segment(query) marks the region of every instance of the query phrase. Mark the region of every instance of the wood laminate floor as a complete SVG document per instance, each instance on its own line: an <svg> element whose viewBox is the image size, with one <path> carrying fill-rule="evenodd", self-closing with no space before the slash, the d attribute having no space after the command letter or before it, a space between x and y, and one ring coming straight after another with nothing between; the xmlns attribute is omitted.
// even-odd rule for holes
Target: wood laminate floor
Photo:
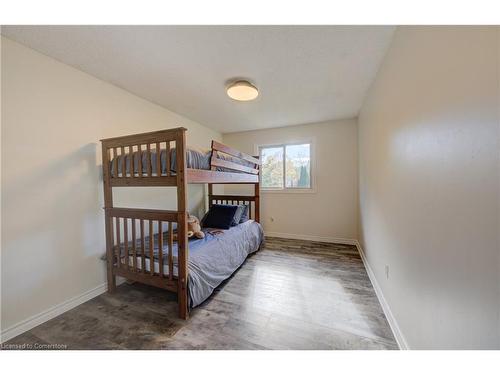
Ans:
<svg viewBox="0 0 500 375"><path fill-rule="evenodd" d="M176 295L156 288L138 284L121 284L115 294L103 294L7 342L4 348L34 347L50 344L60 345L68 349L397 349L396 343L356 248L352 246L273 238L267 238L264 248L248 258L241 268L204 303L193 310L188 321L177 319Z"/></svg>

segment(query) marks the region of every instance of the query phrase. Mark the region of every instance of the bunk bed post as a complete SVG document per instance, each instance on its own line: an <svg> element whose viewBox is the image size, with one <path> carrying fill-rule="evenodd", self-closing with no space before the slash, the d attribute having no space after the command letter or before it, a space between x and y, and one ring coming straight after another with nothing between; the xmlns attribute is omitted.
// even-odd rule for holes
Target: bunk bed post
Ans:
<svg viewBox="0 0 500 375"><path fill-rule="evenodd" d="M209 208L212 207L212 202L213 188L213 184L209 183L208 184L208 206Z"/></svg>
<svg viewBox="0 0 500 375"><path fill-rule="evenodd" d="M255 221L259 223L260 223L260 185L259 183L255 183L254 186L254 199Z"/></svg>
<svg viewBox="0 0 500 375"><path fill-rule="evenodd" d="M113 206L112 188L110 184L109 166L110 164L110 151L105 142L102 142L102 155L103 177L104 198L105 214L105 226L106 248L107 274L107 289L109 293L114 293L116 289L116 277L113 272L113 265L114 261L113 256L113 233L112 218L108 213L108 208L112 208Z"/></svg>
<svg viewBox="0 0 500 375"><path fill-rule="evenodd" d="M187 266L188 256L187 219L187 209L186 205L187 199L187 184L186 173L187 169L186 162L186 129L179 128L176 139L176 161L177 169L176 173L177 179L177 195L178 227L177 231L178 235L178 298L179 317L182 319L187 319L189 315L188 306L188 291L187 286L188 270Z"/></svg>

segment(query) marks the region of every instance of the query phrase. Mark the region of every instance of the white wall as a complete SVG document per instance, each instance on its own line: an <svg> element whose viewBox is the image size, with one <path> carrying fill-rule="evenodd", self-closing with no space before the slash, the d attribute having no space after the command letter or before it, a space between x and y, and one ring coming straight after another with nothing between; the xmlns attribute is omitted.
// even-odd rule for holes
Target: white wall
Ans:
<svg viewBox="0 0 500 375"><path fill-rule="evenodd" d="M312 166L314 193L293 193L261 192L261 220L267 235L290 235L326 241L336 239L357 239L357 125L355 120L344 120L255 131L224 134L223 138L225 143L247 153L256 154L258 145L312 140L315 159ZM226 187L225 191L229 192L232 188ZM274 217L274 223L269 219Z"/></svg>
<svg viewBox="0 0 500 375"><path fill-rule="evenodd" d="M209 148L211 139L221 140L221 135L196 123L2 37L2 244L1 263L2 306L1 327L3 332L21 321L105 283L104 263L98 258L105 252L100 143L98 139L181 126L188 128L188 145ZM115 204L176 209L175 190L167 188L141 189L123 189L115 194ZM203 186L190 186L189 195L190 210L196 210L203 197Z"/></svg>
<svg viewBox="0 0 500 375"><path fill-rule="evenodd" d="M360 236L366 256L394 316L410 348L500 348L499 313L500 274L499 217L499 74L497 30L491 27L401 27L396 31L393 43L366 99L359 118ZM385 274L385 265L389 265L389 278Z"/></svg>

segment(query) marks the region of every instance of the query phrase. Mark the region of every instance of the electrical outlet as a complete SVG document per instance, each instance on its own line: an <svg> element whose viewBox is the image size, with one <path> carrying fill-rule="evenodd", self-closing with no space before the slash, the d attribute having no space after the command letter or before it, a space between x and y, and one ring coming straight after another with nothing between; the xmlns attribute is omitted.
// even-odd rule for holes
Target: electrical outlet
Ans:
<svg viewBox="0 0 500 375"><path fill-rule="evenodd" d="M389 279L389 266L387 265L385 265L385 271L386 279Z"/></svg>

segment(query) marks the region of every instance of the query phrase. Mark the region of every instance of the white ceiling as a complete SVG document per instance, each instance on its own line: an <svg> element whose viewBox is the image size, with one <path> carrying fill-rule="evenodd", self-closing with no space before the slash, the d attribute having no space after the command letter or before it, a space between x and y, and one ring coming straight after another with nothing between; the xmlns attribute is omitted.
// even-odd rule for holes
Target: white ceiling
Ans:
<svg viewBox="0 0 500 375"><path fill-rule="evenodd" d="M2 34L56 59L223 133L300 124L356 117L359 111L364 97L375 75L392 38L394 27L378 26L2 26ZM224 87L231 78L247 78L259 88L260 94L257 100L250 102L236 102L227 97Z"/></svg>

